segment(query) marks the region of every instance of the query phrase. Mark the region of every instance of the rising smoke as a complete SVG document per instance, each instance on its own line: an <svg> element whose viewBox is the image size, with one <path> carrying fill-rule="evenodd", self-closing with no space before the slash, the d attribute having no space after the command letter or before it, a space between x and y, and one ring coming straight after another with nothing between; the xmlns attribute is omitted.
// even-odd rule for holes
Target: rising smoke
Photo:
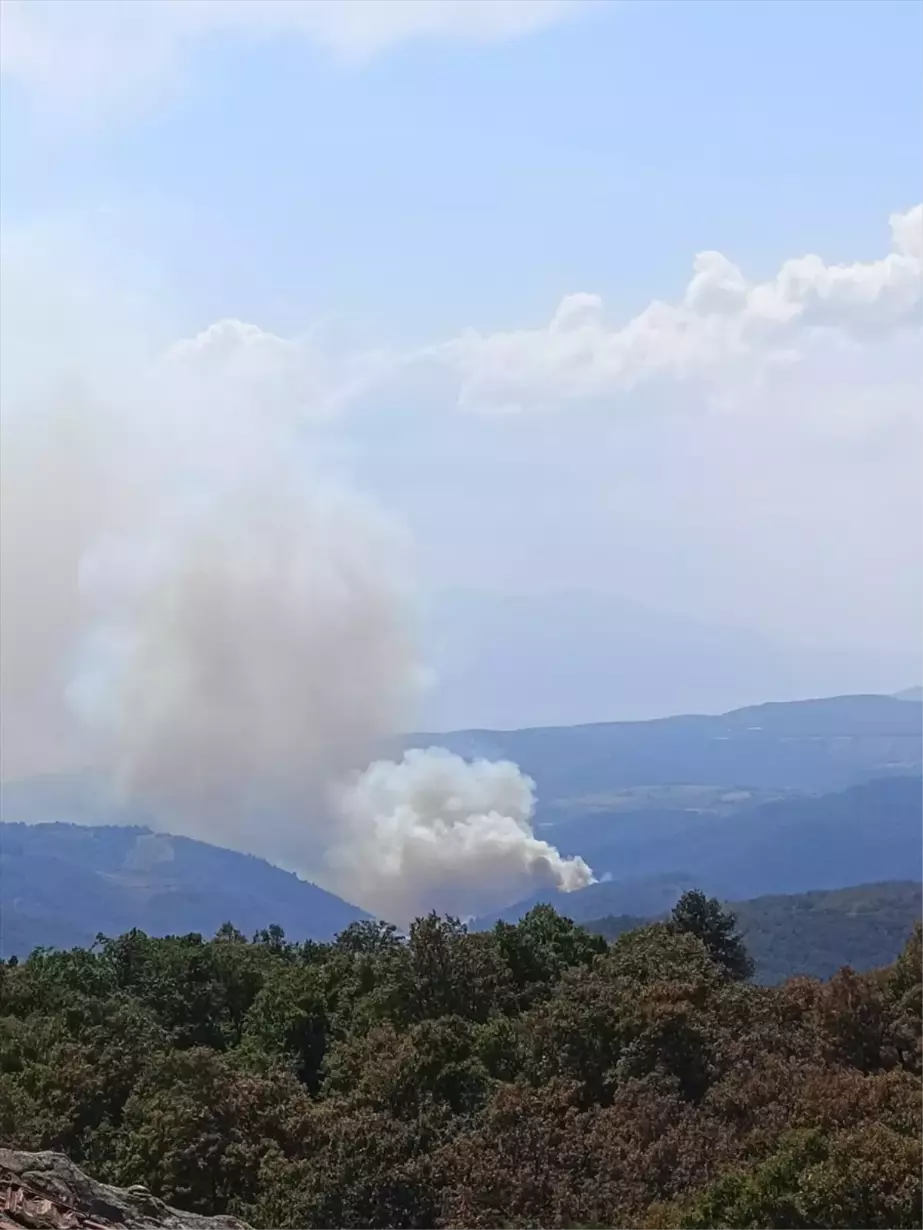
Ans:
<svg viewBox="0 0 923 1230"><path fill-rule="evenodd" d="M337 844L328 852L328 861L345 883L355 884L358 896L368 908L382 916L403 921L427 911L437 902L440 910L459 916L486 912L503 900L512 901L539 887L571 890L585 886L593 879L589 868L581 858L564 859L553 846L535 837L530 824L534 808L533 784L512 762L465 761L445 749L408 750L401 762L377 761L338 791L338 812L343 822Z"/></svg>
<svg viewBox="0 0 923 1230"><path fill-rule="evenodd" d="M288 416L210 385L208 398L196 396L162 365L138 378L140 394L104 411L95 397L4 408L2 491L2 706L5 773L50 771L89 757L121 797L145 804L161 828L261 855L317 880L370 910L400 922L432 908L464 915L495 909L540 886L574 889L593 878L581 859L566 860L531 832L532 784L512 764L468 763L437 749L409 754L402 762L372 761L384 743L411 723L423 665L417 661L409 546L380 510L319 469L311 442ZM63 699L80 721L76 741L63 719Z"/></svg>
<svg viewBox="0 0 923 1230"><path fill-rule="evenodd" d="M337 487L297 482L291 466L279 465L238 475L235 483L171 514L167 527L142 542L113 539L84 556L81 581L90 621L70 696L96 740L97 757L110 766L121 793L153 803L159 815L191 834L253 850L303 872L334 837L335 827L326 796L331 784L367 761L382 738L401 728L411 711L416 680L410 600L400 583L401 537L372 509Z"/></svg>

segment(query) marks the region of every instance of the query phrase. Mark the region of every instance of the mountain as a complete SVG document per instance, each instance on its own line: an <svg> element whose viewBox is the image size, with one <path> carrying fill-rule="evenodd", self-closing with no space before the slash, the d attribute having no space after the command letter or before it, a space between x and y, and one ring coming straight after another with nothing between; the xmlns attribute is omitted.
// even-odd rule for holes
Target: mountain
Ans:
<svg viewBox="0 0 923 1230"><path fill-rule="evenodd" d="M923 702L923 686L913 686L893 694L896 699L907 701Z"/></svg>
<svg viewBox="0 0 923 1230"><path fill-rule="evenodd" d="M599 876L609 873L614 877L568 894L553 890L535 894L499 914L477 920L476 926L487 927L498 917L512 922L543 901L579 923L606 915L658 913L658 909L637 904L654 890L668 897L659 909L669 909L685 888L694 886L727 899L840 888L867 881L920 880L923 860L923 783L919 777L893 777L865 783L840 792L818 796L793 796L728 815L688 815L684 831L675 814L653 812L592 817L597 829L594 847L587 841L587 826L564 822L547 834L564 854L583 853Z"/></svg>
<svg viewBox="0 0 923 1230"><path fill-rule="evenodd" d="M443 746L467 758L511 759L536 781L541 823L557 822L563 813L578 814L591 799L594 806L617 804L685 810L736 810L742 801L760 801L791 792L837 790L874 777L923 771L923 705L875 694L762 704L717 715L685 715L640 721L510 730L468 730L412 734L379 749L383 755L394 755L409 747ZM148 825L149 818L142 808L117 805L99 778L88 773L41 776L0 781L0 816L3 820L31 823L63 821L85 824Z"/></svg>
<svg viewBox="0 0 923 1230"><path fill-rule="evenodd" d="M367 914L316 886L261 860L194 840L155 833L140 827L58 824L0 823L0 955L25 955L38 945L66 948L91 945L99 931L112 936L137 927L152 935L195 932L211 935L227 920L247 935L276 922L291 939L328 939Z"/></svg>
<svg viewBox="0 0 923 1230"><path fill-rule="evenodd" d="M891 963L899 954L923 911L923 890L918 882L885 882L859 885L839 890L768 896L729 903L737 917L739 929L755 965L755 980L770 986L798 974L826 979L846 965L859 972ZM650 920L625 915L586 922L587 929L611 939Z"/></svg>
<svg viewBox="0 0 923 1230"><path fill-rule="evenodd" d="M619 913L657 913L691 884L728 898L832 888L864 881L914 878L920 873L921 704L881 696L848 696L809 701L766 704L725 714L504 732L469 731L407 737L405 747L442 743L463 755L514 759L538 784L536 830L567 854L581 854L610 882L592 886L578 908L579 893L558 902L565 914L581 908L581 920ZM99 781L89 774L0 782L1 950L20 953L35 944L62 946L91 943L97 931L115 933L137 926L153 934L192 930L210 934L227 920L246 933L276 921L293 937L327 938L363 914L358 909L265 862L192 840L154 834L141 810L117 808Z"/></svg>
<svg viewBox="0 0 923 1230"><path fill-rule="evenodd" d="M862 881L871 874L880 879L916 878L921 863L921 779L915 776L878 779L842 791L819 795L790 795L754 806L741 806L730 814L704 809L594 810L573 809L562 822L540 826L538 832L567 855L581 854L600 878L607 876L619 880L657 875L679 868L716 890L743 895L834 887Z"/></svg>
<svg viewBox="0 0 923 1230"><path fill-rule="evenodd" d="M508 596L468 590L449 590L432 597L424 619L425 656L436 677L422 716L429 729L444 730L481 726L511 729L528 725L563 725L691 712L721 712L769 699L849 693L893 692L904 680L920 677L920 653L892 653L791 646L754 632L672 613L616 595L579 590Z"/></svg>
<svg viewBox="0 0 923 1230"><path fill-rule="evenodd" d="M535 780L542 803L628 788L682 783L714 786L813 791L833 791L878 776L919 772L923 766L923 705L879 695L858 695L756 705L716 716L688 715L634 722L616 722L567 727L542 727L506 731L472 730L408 736L403 746L442 745L468 758L511 759Z"/></svg>

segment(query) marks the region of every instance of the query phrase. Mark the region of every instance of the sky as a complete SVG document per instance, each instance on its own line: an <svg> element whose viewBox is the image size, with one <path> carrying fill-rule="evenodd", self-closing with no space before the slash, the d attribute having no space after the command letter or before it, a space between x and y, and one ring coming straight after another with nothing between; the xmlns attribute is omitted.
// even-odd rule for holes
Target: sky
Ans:
<svg viewBox="0 0 923 1230"><path fill-rule="evenodd" d="M167 370L189 396L303 422L313 451L407 526L423 591L467 588L514 594L579 589L623 596L689 617L731 624L800 645L918 653L923 589L920 507L921 245L921 6L902 0L767 3L420 0L163 0L120 5L90 0L4 0L0 67L3 413L12 415L65 386L117 401L132 396L142 371Z"/></svg>

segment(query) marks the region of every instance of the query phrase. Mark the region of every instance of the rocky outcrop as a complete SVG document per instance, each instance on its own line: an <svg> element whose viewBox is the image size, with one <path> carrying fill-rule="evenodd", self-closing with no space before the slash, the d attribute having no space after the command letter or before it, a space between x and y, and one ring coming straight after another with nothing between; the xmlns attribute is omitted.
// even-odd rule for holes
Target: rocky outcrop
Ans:
<svg viewBox="0 0 923 1230"><path fill-rule="evenodd" d="M143 1187L118 1188L97 1182L85 1174L64 1155L52 1152L23 1152L0 1148L0 1230L123 1230L249 1230L245 1223L233 1218L221 1216L209 1217L184 1212L168 1206Z"/></svg>

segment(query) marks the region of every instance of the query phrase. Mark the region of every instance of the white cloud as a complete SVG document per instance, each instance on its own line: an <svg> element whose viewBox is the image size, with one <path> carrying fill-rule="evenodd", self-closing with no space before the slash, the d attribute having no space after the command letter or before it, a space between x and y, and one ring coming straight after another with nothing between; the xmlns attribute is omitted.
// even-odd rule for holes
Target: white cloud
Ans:
<svg viewBox="0 0 923 1230"><path fill-rule="evenodd" d="M823 407L827 430L833 425L823 388L841 387L839 372L851 371L851 390L862 389L862 370L877 387L883 379L879 355L887 348L887 385L892 390L916 381L923 267L919 253L923 211L920 206L891 217L892 251L879 260L832 266L813 255L785 261L773 279L750 283L740 269L719 252L701 252L693 261L693 275L678 303L655 301L623 325L609 324L601 297L584 292L567 295L545 327L487 334L470 330L451 340L413 350L358 351L334 346L320 331L298 339L284 339L242 321L224 320L175 345L167 355L166 369L182 380L185 392L221 397L229 404L261 404L265 412L321 418L356 404L443 404L447 398L466 412L557 411L582 405L615 408L647 384L672 401L680 389L685 408L704 402L713 407L754 406L782 387L790 400L798 388L811 389L810 400Z"/></svg>
<svg viewBox="0 0 923 1230"><path fill-rule="evenodd" d="M193 337L176 342L164 356L164 372L187 397L217 397L248 412L257 405L263 414L318 419L336 413L383 379L399 360L385 351L346 352L318 332L296 339L283 338L252 324L231 318L217 321Z"/></svg>
<svg viewBox="0 0 923 1230"><path fill-rule="evenodd" d="M104 105L116 98L145 98L173 81L192 52L211 38L230 35L251 40L281 37L303 39L346 61L363 61L402 42L422 38L489 42L513 38L574 17L587 6L583 0L253 0L132 0L127 5L109 0L3 0L0 66L2 73L48 101Z"/></svg>
<svg viewBox="0 0 923 1230"><path fill-rule="evenodd" d="M829 266L817 255L787 260L772 280L750 284L740 269L719 252L702 252L694 259L693 276L680 303L654 302L621 327L607 323L602 299L589 293L566 296L547 326L483 336L473 330L432 352L460 373L459 403L464 409L492 410L560 408L569 403L615 399L651 378L698 382L713 396L725 398L730 387L744 379L748 389L769 365L800 361L817 345L865 345L920 323L923 211L920 206L891 217L892 251L880 260Z"/></svg>

